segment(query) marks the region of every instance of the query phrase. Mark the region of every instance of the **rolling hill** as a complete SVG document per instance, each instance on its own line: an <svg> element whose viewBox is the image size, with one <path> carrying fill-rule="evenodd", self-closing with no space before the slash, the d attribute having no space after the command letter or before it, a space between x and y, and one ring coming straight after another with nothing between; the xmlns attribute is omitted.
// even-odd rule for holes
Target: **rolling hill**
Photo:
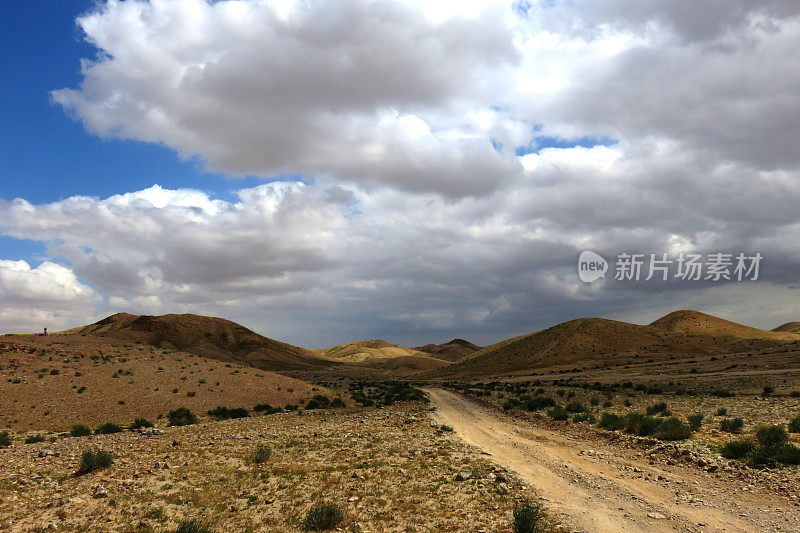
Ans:
<svg viewBox="0 0 800 533"><path fill-rule="evenodd" d="M645 359L662 360L675 356L726 353L761 349L800 341L800 334L778 331L767 331L749 327L695 311L675 311L646 326L598 318L585 318L568 321L544 330L503 341L480 350L470 357L445 368L424 374L425 378L473 377L524 372L544 368L559 369L610 364L624 364Z"/></svg>
<svg viewBox="0 0 800 533"><path fill-rule="evenodd" d="M453 362L458 361L473 354L482 348L465 340L457 338L442 344L428 344L424 346L415 348L415 350L427 353L441 359Z"/></svg>

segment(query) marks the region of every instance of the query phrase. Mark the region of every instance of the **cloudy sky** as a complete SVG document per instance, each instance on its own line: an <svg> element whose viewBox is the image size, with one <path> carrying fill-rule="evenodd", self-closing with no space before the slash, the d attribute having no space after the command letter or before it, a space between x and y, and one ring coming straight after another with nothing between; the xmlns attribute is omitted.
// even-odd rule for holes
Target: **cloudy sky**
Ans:
<svg viewBox="0 0 800 533"><path fill-rule="evenodd" d="M765 328L800 317L800 62L800 2L733 0L390 1L66 0L39 4L15 3L1 7L2 73L0 127L0 332L54 330L90 322L117 311L152 314L191 312L227 317L272 337L312 348L369 337L412 344L462 337L484 344L581 316L600 316L646 323L673 309L693 308ZM614 281L617 254L714 254L763 255L757 280L660 280ZM606 278L587 284L578 278L577 259L582 250L596 251L611 262Z"/></svg>

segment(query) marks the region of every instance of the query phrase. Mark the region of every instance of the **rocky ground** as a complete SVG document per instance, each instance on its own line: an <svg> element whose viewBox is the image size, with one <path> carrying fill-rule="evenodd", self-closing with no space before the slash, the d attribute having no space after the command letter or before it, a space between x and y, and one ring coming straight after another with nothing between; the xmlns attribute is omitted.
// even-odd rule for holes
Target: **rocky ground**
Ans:
<svg viewBox="0 0 800 533"><path fill-rule="evenodd" d="M453 434L436 426L422 403L375 409L343 409L300 414L288 413L178 427L71 438L33 444L15 443L0 450L0 529L12 531L174 531L182 520L203 519L220 531L298 531L307 510L322 499L339 505L346 515L340 531L488 531L511 531L510 512L516 500L524 498L531 492ZM83 451L91 449L109 450L114 459L110 467L80 476L75 475ZM257 445L269 446L272 455L265 463L255 464L252 456Z"/></svg>

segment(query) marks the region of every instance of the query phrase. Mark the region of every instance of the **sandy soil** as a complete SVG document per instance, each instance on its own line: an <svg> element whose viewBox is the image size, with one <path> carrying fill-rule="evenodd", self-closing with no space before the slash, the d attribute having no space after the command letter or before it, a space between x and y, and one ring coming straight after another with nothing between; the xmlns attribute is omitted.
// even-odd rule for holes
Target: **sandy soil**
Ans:
<svg viewBox="0 0 800 533"><path fill-rule="evenodd" d="M437 409L433 415L438 422L450 425L464 441L491 455L495 462L517 473L523 481L529 483L549 508L556 513L564 524L581 531L800 531L800 514L786 494L777 494L724 472L708 473L689 466L654 463L643 451L626 449L597 438L589 430L583 435L570 435L515 420L491 408L466 399L452 392L428 388L427 392Z"/></svg>

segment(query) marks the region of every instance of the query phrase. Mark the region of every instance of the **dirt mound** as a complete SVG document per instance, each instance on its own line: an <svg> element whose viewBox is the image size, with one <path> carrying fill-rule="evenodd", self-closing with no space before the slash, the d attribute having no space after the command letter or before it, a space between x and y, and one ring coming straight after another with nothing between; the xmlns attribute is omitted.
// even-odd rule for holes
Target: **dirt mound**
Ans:
<svg viewBox="0 0 800 533"><path fill-rule="evenodd" d="M800 341L800 335L771 332L745 326L700 313L689 311L671 313L647 326L597 318L586 318L569 321L544 330L504 341L478 351L474 355L441 370L430 373L424 377L469 377L515 373L548 367L558 370L595 367L611 364L628 364L651 359L657 361L680 355L684 356L757 350Z"/></svg>
<svg viewBox="0 0 800 533"><path fill-rule="evenodd" d="M443 344L428 344L424 346L415 348L416 350L428 353L438 358L450 361L458 361L465 358L481 349L482 348L465 340L457 338Z"/></svg>

